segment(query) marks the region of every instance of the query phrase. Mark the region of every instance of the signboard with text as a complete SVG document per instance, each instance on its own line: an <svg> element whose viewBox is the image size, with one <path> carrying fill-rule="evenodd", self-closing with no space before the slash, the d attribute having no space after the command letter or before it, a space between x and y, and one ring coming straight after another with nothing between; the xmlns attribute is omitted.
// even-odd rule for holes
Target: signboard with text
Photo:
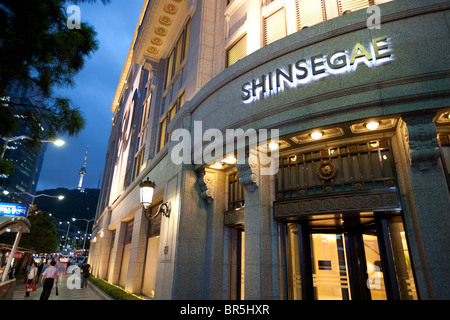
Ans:
<svg viewBox="0 0 450 320"><path fill-rule="evenodd" d="M0 202L0 216L21 217L26 217L28 213L29 207L29 205L20 204L16 203Z"/></svg>

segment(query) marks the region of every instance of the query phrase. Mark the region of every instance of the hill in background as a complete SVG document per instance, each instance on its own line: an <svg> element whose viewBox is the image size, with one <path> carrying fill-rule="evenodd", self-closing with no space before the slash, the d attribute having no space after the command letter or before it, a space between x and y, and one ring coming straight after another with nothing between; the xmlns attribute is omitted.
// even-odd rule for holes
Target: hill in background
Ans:
<svg viewBox="0 0 450 320"><path fill-rule="evenodd" d="M45 194L55 196L64 195L64 200L59 200L55 198L42 196L40 197L36 197L34 203L38 206L38 209L51 213L53 217L58 220L69 221L73 218L92 220L95 216L96 209L99 196L99 189L85 189L85 192L81 192L76 189L71 190L64 188L57 188L55 189L49 189L36 192L36 196L40 194ZM86 229L86 221L77 221L75 222L70 222L82 229ZM91 230L93 224L92 222L88 223Z"/></svg>

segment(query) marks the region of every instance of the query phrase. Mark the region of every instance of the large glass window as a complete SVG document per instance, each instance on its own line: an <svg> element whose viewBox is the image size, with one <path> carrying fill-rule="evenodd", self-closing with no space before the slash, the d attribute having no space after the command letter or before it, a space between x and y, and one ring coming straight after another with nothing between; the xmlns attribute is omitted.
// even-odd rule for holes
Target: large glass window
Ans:
<svg viewBox="0 0 450 320"><path fill-rule="evenodd" d="M172 81L178 73L181 66L182 68L182 63L187 56L189 46L190 34L190 20L188 20L173 49L168 58L166 78L166 89L170 86Z"/></svg>
<svg viewBox="0 0 450 320"><path fill-rule="evenodd" d="M418 299L402 219L399 212L378 213L370 212L317 215L305 217L296 222L289 222L286 226L288 250L287 254L289 299L342 300L358 299L379 300L393 299L412 300Z"/></svg>
<svg viewBox="0 0 450 320"><path fill-rule="evenodd" d="M269 44L286 36L287 35L286 16L284 6L278 10L270 15L264 18L264 24L263 22L264 32L264 46Z"/></svg>
<svg viewBox="0 0 450 320"><path fill-rule="evenodd" d="M373 0L338 0L338 4L339 12L340 15L358 10L369 7L369 6L373 5Z"/></svg>
<svg viewBox="0 0 450 320"><path fill-rule="evenodd" d="M309 27L313 25L317 24L326 20L324 1L322 0L296 0L296 10L297 30L300 30L306 27Z"/></svg>
<svg viewBox="0 0 450 320"><path fill-rule="evenodd" d="M231 48L227 50L227 67L231 66L233 64L247 55L247 35L245 35L237 41Z"/></svg>
<svg viewBox="0 0 450 320"><path fill-rule="evenodd" d="M166 113L161 121L160 126L160 136L159 147L158 151L160 151L165 145L169 139L169 135L167 132L167 126L172 120L183 105L185 101L184 96L184 90L175 100L169 109Z"/></svg>

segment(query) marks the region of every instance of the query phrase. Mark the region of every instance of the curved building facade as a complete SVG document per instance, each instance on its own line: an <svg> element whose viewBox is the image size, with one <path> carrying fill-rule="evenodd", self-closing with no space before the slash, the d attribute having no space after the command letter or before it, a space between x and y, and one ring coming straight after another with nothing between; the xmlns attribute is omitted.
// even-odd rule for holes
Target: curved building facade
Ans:
<svg viewBox="0 0 450 320"><path fill-rule="evenodd" d="M114 114L102 186L90 256L94 274L129 291L155 299L391 299L395 300L448 299L450 291L449 240L450 99L449 26L450 2L434 0L410 1L327 0L309 1L280 0L186 1L165 0L145 2L111 109ZM148 178L156 185L151 207L145 213L139 199L141 181ZM169 203L170 214L156 214Z"/></svg>

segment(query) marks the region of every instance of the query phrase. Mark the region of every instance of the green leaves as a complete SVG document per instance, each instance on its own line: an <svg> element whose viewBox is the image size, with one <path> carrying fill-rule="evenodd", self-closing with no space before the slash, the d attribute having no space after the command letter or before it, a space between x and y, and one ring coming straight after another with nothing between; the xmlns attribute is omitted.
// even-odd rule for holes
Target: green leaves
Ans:
<svg viewBox="0 0 450 320"><path fill-rule="evenodd" d="M19 83L22 87L34 89L37 99L12 99L0 107L0 118L2 122L1 136L9 136L13 134L17 119L12 115L20 115L28 127L31 137L36 141L41 139L50 140L55 137L67 134L71 136L76 135L84 128L85 122L83 115L72 103L69 99L55 96L54 89L58 87L70 87L74 85L74 77L84 66L86 58L98 49L97 34L92 26L85 22L81 22L81 29L69 29L66 24L67 18L67 2L60 0L43 0L37 1L15 0L0 0L0 97L7 96L10 87ZM79 0L72 3L95 2L94 0ZM102 0L105 5L110 0Z"/></svg>

